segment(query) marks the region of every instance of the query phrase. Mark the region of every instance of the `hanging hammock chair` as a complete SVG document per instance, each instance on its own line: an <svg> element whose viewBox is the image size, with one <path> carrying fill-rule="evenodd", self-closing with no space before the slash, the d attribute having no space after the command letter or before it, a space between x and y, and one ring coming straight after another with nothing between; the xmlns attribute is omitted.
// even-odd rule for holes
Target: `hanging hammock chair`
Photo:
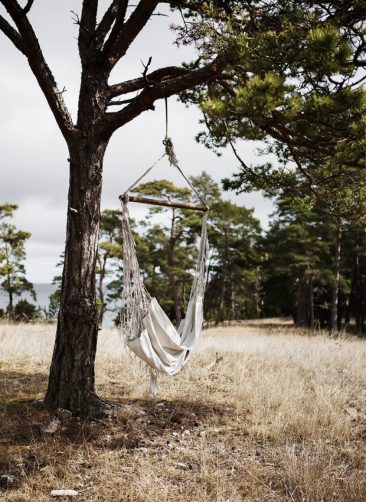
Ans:
<svg viewBox="0 0 366 502"><path fill-rule="evenodd" d="M203 300L206 281L208 250L207 227L208 207L206 203L194 188L179 166L169 137L164 140L165 152L120 198L122 209L123 259L123 278L122 307L119 320L119 327L127 347L153 370L159 371L171 375L178 373L185 365L190 357L191 351L201 333L203 321ZM175 327L155 298L151 297L144 284L140 270L136 251L136 247L129 219L128 203L132 201L164 206L189 209L203 212L201 233L198 257L185 318ZM195 205L172 201L132 196L127 193L142 180L141 179L166 155L171 165L176 167L199 199L204 205ZM151 383L152 391L154 382Z"/></svg>

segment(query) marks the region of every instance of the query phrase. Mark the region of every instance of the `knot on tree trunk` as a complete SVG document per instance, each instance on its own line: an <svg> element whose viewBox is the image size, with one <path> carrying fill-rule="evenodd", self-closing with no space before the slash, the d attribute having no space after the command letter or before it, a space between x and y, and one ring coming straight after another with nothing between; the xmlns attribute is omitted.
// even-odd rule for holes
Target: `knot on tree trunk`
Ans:
<svg viewBox="0 0 366 502"><path fill-rule="evenodd" d="M63 309L64 313L75 318L79 320L83 319L86 322L98 322L98 309L96 305L94 300L92 301L87 298L73 298L73 299L65 303Z"/></svg>

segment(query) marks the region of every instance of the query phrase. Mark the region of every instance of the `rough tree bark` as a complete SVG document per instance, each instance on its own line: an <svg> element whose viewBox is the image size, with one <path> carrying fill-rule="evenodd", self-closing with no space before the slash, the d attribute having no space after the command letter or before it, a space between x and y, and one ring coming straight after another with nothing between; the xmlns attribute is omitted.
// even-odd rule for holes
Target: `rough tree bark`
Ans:
<svg viewBox="0 0 366 502"><path fill-rule="evenodd" d="M98 324L95 284L97 242L99 230L103 159L109 139L115 131L145 111L152 109L155 101L214 80L220 75L228 61L226 57L217 58L212 62L193 69L172 66L159 69L147 74L147 66L141 77L109 86L108 79L114 67L123 56L153 14L160 0L140 0L127 17L128 0L113 0L97 25L98 0L83 0L79 26L78 45L82 70L77 123L74 124L57 84L43 54L27 14L34 3L29 1L23 9L17 0L0 0L14 25L0 15L0 29L26 58L46 99L69 148L70 180L68 204L67 233L60 308L56 338L45 403L48 409L67 408L77 415L86 416L103 412L107 404L95 395L94 364L97 344ZM108 112L108 107L112 99L133 92L139 94L120 103L124 105L118 112Z"/></svg>
<svg viewBox="0 0 366 502"><path fill-rule="evenodd" d="M102 166L106 143L95 144L89 140L80 142L70 153L70 184L68 204L67 233L65 251L65 261L62 281L60 307L55 344L49 379L49 384L44 404L50 409L65 408L81 415L89 415L91 406L98 404L94 386L94 363L96 351L99 321L96 301L95 274L100 214L100 200L102 184Z"/></svg>
<svg viewBox="0 0 366 502"><path fill-rule="evenodd" d="M332 293L331 316L331 333L338 333L338 299L339 289L340 273L341 251L341 227L338 223L337 229L337 233L335 251L335 280Z"/></svg>

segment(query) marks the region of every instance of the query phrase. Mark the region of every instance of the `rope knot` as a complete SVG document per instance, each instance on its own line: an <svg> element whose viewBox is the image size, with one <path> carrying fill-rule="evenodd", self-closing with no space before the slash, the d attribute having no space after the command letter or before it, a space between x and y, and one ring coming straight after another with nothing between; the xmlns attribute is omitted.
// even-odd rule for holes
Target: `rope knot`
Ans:
<svg viewBox="0 0 366 502"><path fill-rule="evenodd" d="M165 147L165 152L168 158L170 165L173 165L177 167L178 163L178 160L175 153L173 143L170 137L166 136L166 137L163 141L163 143Z"/></svg>

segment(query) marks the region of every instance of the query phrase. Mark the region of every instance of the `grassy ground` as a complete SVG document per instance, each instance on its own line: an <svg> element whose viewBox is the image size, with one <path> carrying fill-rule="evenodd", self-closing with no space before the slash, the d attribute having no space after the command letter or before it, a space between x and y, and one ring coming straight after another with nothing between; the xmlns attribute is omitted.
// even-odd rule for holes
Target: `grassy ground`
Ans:
<svg viewBox="0 0 366 502"><path fill-rule="evenodd" d="M43 436L40 426L48 420L40 401L46 388L48 366L52 352L53 328L48 326L0 325L0 473L14 476L17 486L0 489L0 500L15 502L49 501L51 489L70 488L78 491L78 501L229 501L366 501L366 342L356 339L331 339L321 335L312 337L285 328L282 332L272 327L250 326L206 330L188 367L178 377L160 377L160 393L155 399L149 395L147 375L123 352L117 333L111 330L101 331L97 363L98 391L101 396L125 403L114 421L79 424L75 420L62 425L54 436Z"/></svg>

